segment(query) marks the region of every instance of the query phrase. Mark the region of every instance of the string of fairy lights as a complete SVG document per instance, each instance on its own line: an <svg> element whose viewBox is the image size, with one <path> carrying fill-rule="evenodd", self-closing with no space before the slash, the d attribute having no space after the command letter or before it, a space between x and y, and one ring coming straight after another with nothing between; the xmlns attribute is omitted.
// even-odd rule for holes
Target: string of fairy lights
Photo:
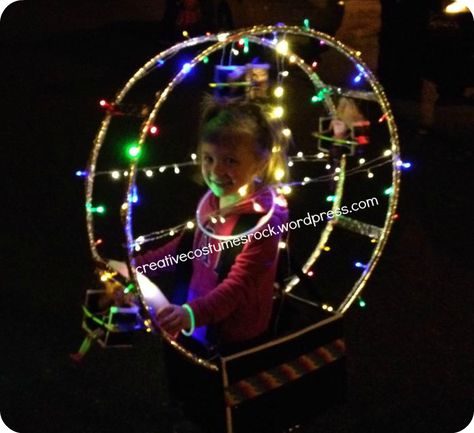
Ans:
<svg viewBox="0 0 474 433"><path fill-rule="evenodd" d="M283 125L285 110L282 102L286 92L284 86L285 79L291 74L286 65L295 65L306 68L306 73L310 72L316 91L310 98L311 104L326 103L334 95L377 102L377 96L374 92L357 89L348 89L323 83L316 72L319 66L317 59L306 65L302 59L292 52L285 33L274 31L272 40L266 42L274 47L276 55L276 82L271 92L277 102L271 113L272 118L282 122L281 136L289 140L292 136L291 130ZM361 157L355 166L346 170L341 174L341 169L328 153L320 152L313 154L298 153L288 157L288 167L292 167L297 163L320 163L328 173L312 177L307 176L300 180L281 183L285 171L280 167L275 170L274 177L278 194L289 195L294 187L299 187L322 182L338 182L341 175L347 177L365 173L369 180L375 177L374 170L387 165L395 164L396 170L410 169L411 164L395 157L389 148L379 156L369 160ZM153 178L156 173L161 174L172 171L176 175L183 173L183 169L199 165L199 156L193 152L188 161L142 167L137 170L147 178ZM134 240L134 250L139 251L144 244L177 234L187 229L195 230L196 220L189 220L181 224L140 236ZM116 105L103 99L98 104L113 116L132 116L146 118L150 110L143 106L135 108ZM228 53L228 65L232 65L233 58L250 52L250 42L255 42L255 37L244 37L231 41ZM76 170L76 176L87 177L109 176L115 182L129 177L130 171L126 169L97 170L92 174L85 170ZM352 86L358 86L369 77L367 70L360 63L355 63L355 74L351 80ZM141 146L132 142L125 150L127 156L135 163L141 157ZM353 140L342 140L323 134L314 134L318 138L331 142L335 145L346 144L357 145ZM89 213L106 214L106 205L89 205L85 207ZM151 136L158 136L160 129L158 125L150 124L146 132ZM194 63L185 62L181 67L181 74L187 74L193 70ZM223 222L226 218L218 213L209 216L212 223ZM131 202L135 204L139 202L136 184L132 191ZM221 56L221 65L226 63L227 45L223 45ZM176 52L168 57L157 61L155 67L162 67ZM222 33L216 36L219 42L225 42L230 33ZM393 186L384 187L383 193L388 196L394 192ZM356 260L355 267L366 270L368 266ZM383 113L378 122L382 123L388 119L389 113ZM305 30L310 30L309 19L304 19L303 26ZM205 64L209 62L209 56L203 56L198 60ZM326 197L326 202L335 202L336 196L330 195ZM235 83L235 85L252 86L247 82ZM306 274L312 277L313 271L307 270ZM183 35L187 39L190 35L184 30ZM324 251L329 251L330 247L323 245ZM325 45L325 40L319 40L320 45ZM153 70L144 71L143 77ZM280 248L287 247L281 243ZM361 306L364 301L358 301ZM356 52L356 56L361 54Z"/></svg>
<svg viewBox="0 0 474 433"><path fill-rule="evenodd" d="M335 181L339 181L340 167L334 165L330 163L329 155L322 152L310 155L305 155L302 151L288 158L288 166L293 167L295 163L314 162L326 163L324 169L329 170L334 169L331 173L322 175L315 177L304 177L303 180L288 182L283 184L279 183L279 188L282 193L286 195L290 194L293 186L303 186L316 183ZM373 179L375 175L373 171L375 169L392 163L392 154L391 150L387 149L379 156L368 161L364 158L359 158L358 165L346 171L345 176L347 177L366 172L368 179ZM174 174L178 175L182 173L182 167L199 166L198 155L192 152L191 157L191 161L180 162L144 167L139 170L148 178L152 178L156 172L161 174L168 170L172 170ZM101 176L108 175L112 180L117 181L122 178L126 178L129 174L128 170L114 170L95 171L95 176ZM407 169L411 168L411 163L397 160L396 165L401 169ZM105 205L88 208L91 212L101 213L105 213ZM277 169L274 174L276 182L279 182L283 176L284 172ZM87 176L87 171L77 171L75 176L82 177ZM387 195L391 192L389 188L384 189L384 194ZM137 203L138 199L131 201Z"/></svg>

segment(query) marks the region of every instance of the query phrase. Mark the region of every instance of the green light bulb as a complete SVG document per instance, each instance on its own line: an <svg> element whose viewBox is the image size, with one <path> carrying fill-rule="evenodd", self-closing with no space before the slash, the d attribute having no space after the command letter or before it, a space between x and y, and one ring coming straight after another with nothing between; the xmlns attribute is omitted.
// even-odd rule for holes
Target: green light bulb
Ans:
<svg viewBox="0 0 474 433"><path fill-rule="evenodd" d="M89 212L94 213L104 214L106 210L105 206L101 205L96 207L90 206L92 205L87 205L86 208Z"/></svg>
<svg viewBox="0 0 474 433"><path fill-rule="evenodd" d="M326 197L326 201L329 202L334 202L336 197L337 196L331 195L330 195Z"/></svg>
<svg viewBox="0 0 474 433"><path fill-rule="evenodd" d="M128 156L132 158L136 158L140 156L141 150L138 146L134 145L131 145L127 150Z"/></svg>
<svg viewBox="0 0 474 433"><path fill-rule="evenodd" d="M306 29L309 29L310 25L310 22L308 18L306 18L303 20L303 24Z"/></svg>
<svg viewBox="0 0 474 433"><path fill-rule="evenodd" d="M134 292L135 287L134 286L131 282L124 290L124 293L127 294L131 292Z"/></svg>
<svg viewBox="0 0 474 433"><path fill-rule="evenodd" d="M365 301L361 298L359 298L359 306L362 308L364 308L366 305Z"/></svg>
<svg viewBox="0 0 474 433"><path fill-rule="evenodd" d="M390 187L384 190L384 195L388 195L387 196L392 194L393 192L393 187Z"/></svg>

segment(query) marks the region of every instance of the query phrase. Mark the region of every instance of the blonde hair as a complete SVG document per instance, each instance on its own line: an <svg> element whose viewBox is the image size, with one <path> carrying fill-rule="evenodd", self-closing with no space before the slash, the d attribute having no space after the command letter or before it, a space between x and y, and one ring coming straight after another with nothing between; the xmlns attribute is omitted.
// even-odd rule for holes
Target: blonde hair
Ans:
<svg viewBox="0 0 474 433"><path fill-rule="evenodd" d="M274 121L269 114L269 107L253 102L242 100L217 99L208 95L203 102L203 109L200 127L200 143L205 142L216 144L240 143L244 140L251 140L257 158L262 159L269 158L261 177L264 184L286 181L288 177L287 151L288 147L288 140L281 132L281 122Z"/></svg>
<svg viewBox="0 0 474 433"><path fill-rule="evenodd" d="M365 120L365 118L356 104L353 100L342 96L339 100L336 110L336 116L341 120L348 126L351 127L354 122Z"/></svg>

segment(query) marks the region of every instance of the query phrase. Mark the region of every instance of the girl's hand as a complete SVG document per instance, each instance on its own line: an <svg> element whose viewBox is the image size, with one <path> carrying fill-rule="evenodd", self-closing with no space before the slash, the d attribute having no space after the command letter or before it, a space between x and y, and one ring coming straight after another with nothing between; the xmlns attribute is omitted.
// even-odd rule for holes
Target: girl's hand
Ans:
<svg viewBox="0 0 474 433"><path fill-rule="evenodd" d="M170 304L159 311L156 316L157 317L160 328L169 334L173 336L178 334L182 329L189 329L190 325L190 319L189 314L183 307L176 305Z"/></svg>

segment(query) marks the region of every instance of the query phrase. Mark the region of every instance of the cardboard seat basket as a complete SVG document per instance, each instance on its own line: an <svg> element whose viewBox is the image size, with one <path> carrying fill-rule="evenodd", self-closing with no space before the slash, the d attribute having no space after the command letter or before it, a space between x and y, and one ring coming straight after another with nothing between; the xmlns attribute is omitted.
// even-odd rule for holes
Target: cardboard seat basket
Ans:
<svg viewBox="0 0 474 433"><path fill-rule="evenodd" d="M215 356L211 361L218 368L212 370L192 361L174 349L165 347L165 358L169 372L169 384L171 395L183 403L185 415L207 433L253 433L278 432L302 422L309 417L313 417L328 407L344 400L345 392L345 349L341 315L323 310L315 304L288 294L282 306L277 329L270 339L252 348L228 355Z"/></svg>

